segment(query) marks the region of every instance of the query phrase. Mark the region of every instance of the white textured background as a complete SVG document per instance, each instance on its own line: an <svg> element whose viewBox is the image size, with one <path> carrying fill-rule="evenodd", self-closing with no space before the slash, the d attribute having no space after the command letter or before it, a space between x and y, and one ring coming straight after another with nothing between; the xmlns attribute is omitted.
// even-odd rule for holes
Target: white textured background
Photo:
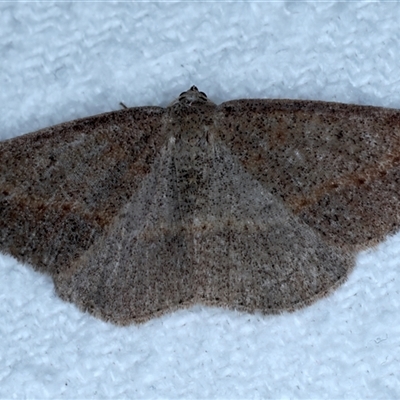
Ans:
<svg viewBox="0 0 400 400"><path fill-rule="evenodd" d="M216 102L245 97L296 98L335 101L400 108L400 4L394 3L180 3L1 3L0 10L0 140L58 123L119 108L119 100L130 106L165 105L194 83ZM346 284L329 297L299 312L270 317L255 316L215 309L197 307L153 320L144 325L119 328L99 321L56 298L51 280L5 256L0 256L0 398L219 398L353 398L386 399L400 397L400 234L378 247L360 256L358 265Z"/></svg>

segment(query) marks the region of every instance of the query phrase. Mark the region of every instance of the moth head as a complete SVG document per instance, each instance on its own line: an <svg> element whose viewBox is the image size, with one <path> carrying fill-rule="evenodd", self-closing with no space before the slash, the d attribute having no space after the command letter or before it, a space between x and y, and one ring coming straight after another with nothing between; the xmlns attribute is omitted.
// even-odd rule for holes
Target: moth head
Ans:
<svg viewBox="0 0 400 400"><path fill-rule="evenodd" d="M174 106L178 104L191 106L191 105L200 103L203 104L214 105L214 103L209 100L204 92L199 91L197 87L196 86L192 86L189 90L186 91L181 93L178 98L173 101L169 104L169 107Z"/></svg>

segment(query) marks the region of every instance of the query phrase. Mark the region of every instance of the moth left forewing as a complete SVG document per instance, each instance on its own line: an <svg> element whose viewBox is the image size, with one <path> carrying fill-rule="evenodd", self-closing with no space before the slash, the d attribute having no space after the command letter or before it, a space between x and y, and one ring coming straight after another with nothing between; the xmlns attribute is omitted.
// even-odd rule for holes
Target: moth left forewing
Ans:
<svg viewBox="0 0 400 400"><path fill-rule="evenodd" d="M69 122L18 137L0 143L0 250L43 271L53 274L64 272L103 234L117 211L135 190L144 176L149 172L151 164L159 148L166 139L161 128L164 110L158 107L142 107L104 114Z"/></svg>

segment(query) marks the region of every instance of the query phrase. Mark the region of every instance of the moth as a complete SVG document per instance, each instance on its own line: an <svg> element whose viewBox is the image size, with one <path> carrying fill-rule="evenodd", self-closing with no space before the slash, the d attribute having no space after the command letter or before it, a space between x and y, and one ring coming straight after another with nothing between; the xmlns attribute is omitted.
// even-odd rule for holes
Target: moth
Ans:
<svg viewBox="0 0 400 400"><path fill-rule="evenodd" d="M357 252L375 245L400 228L400 112L392 109L315 101L248 99L229 101L217 106L193 85L167 107L135 107L72 121L0 142L0 251L52 277L58 296L95 316L119 325L144 322L161 314L198 303L266 314L295 310L312 303L343 283L354 266Z"/></svg>

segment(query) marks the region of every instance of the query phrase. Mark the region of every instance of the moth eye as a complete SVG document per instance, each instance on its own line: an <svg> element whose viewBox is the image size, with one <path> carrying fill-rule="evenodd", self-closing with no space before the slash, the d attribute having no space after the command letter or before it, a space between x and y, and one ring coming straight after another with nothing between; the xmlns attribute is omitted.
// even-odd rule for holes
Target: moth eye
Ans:
<svg viewBox="0 0 400 400"><path fill-rule="evenodd" d="M190 89L192 91L198 91L198 88L197 87L193 85Z"/></svg>

